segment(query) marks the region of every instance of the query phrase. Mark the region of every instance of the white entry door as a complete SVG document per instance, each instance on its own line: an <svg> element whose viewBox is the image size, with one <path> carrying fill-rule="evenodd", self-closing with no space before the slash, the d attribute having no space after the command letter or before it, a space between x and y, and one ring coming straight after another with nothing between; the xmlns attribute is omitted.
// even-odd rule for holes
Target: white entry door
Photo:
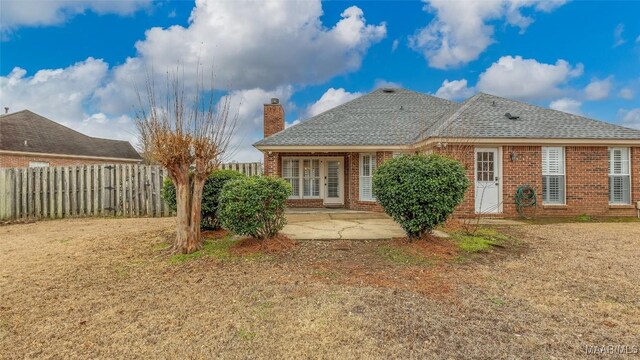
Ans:
<svg viewBox="0 0 640 360"><path fill-rule="evenodd" d="M344 200L343 171L344 161L341 157L334 159L325 159L324 184L324 205L344 205Z"/></svg>
<svg viewBox="0 0 640 360"><path fill-rule="evenodd" d="M500 201L499 162L499 152L497 148L475 148L475 210L477 214L498 213L500 210Z"/></svg>

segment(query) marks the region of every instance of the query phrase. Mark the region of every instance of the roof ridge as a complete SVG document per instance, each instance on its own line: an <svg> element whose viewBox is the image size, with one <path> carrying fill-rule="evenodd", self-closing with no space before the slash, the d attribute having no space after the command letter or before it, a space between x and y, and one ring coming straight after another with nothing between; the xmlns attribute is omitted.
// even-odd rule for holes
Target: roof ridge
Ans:
<svg viewBox="0 0 640 360"><path fill-rule="evenodd" d="M558 110L543 106L538 105L520 100L508 98L496 95L483 92L480 92L475 95L482 95L496 98L509 101L514 102L528 106L534 107L545 110L559 113L564 114L592 122L609 126L612 126L629 130L640 131L640 130L635 129L612 123L607 121L590 118L582 115L570 113L565 111Z"/></svg>
<svg viewBox="0 0 640 360"><path fill-rule="evenodd" d="M460 106L450 115L442 119L441 124L435 123L416 136L415 143L426 139L432 136L430 136L424 138L420 138L423 136L430 130L436 127L433 133L437 133L445 124L450 123L454 120L454 117L458 115L463 111L470 106L470 104L476 101L481 93L478 93L470 97L460 104Z"/></svg>
<svg viewBox="0 0 640 360"><path fill-rule="evenodd" d="M3 114L0 114L0 117L4 117L9 116L16 114L19 114L25 112L29 112L37 115L39 115L33 112L28 109L24 109L15 112Z"/></svg>

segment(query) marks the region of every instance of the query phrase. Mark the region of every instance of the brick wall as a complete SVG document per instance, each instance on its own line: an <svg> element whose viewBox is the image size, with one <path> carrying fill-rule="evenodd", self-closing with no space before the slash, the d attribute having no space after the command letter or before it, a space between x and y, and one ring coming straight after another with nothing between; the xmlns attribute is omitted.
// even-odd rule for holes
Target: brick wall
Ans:
<svg viewBox="0 0 640 360"><path fill-rule="evenodd" d="M604 146L565 146L566 205L560 206L542 205L542 148L538 146L502 146L502 171L503 213L496 216L518 217L513 198L519 185L531 185L538 195L538 206L535 212L536 216L573 216L582 214L612 216L635 216L634 204L640 199L640 147L631 148L632 170L632 205L622 206L610 206L608 200L608 148ZM383 211L377 202L364 202L359 200L359 153L274 153L265 156L265 174L269 170L271 175L280 176L282 156L341 157L345 159L344 175L345 197L345 207L353 210ZM470 180L470 187L462 203L456 211L456 215L463 217L475 215L474 182L474 147L469 145L454 146L450 145L445 149L433 148L435 152L442 153L461 161ZM323 207L322 199L298 199L287 202L290 207ZM392 152L377 152L376 156L378 167L387 159L392 158ZM515 153L515 159L511 161L511 153Z"/></svg>
<svg viewBox="0 0 640 360"><path fill-rule="evenodd" d="M515 200L515 195L518 187L522 185L531 185L538 195L538 200L541 205L542 187L542 162L541 147L537 146L504 146L502 154L503 171L502 178L503 200L503 212L513 216L517 215ZM515 160L511 160L511 153L515 154ZM472 182L474 178L469 178Z"/></svg>
<svg viewBox="0 0 640 360"><path fill-rule="evenodd" d="M469 144L463 144L461 145L449 145L445 147L435 147L431 149L434 152L458 160L463 166L466 172L467 178L470 179L469 186L462 203L458 207L456 211L457 216L466 217L475 215L475 199L474 194L475 190L474 175L474 146Z"/></svg>
<svg viewBox="0 0 640 360"><path fill-rule="evenodd" d="M497 216L518 217L514 200L517 188L521 185L530 185L535 189L538 196L538 206L535 212L536 216L574 216L582 214L612 216L633 216L635 212L633 204L640 199L640 147L631 148L632 166L632 205L618 205L610 206L608 198L608 146L565 146L566 205L542 205L542 146L502 146L502 171L503 213ZM447 154L461 161L467 170L467 175L471 183L463 202L456 211L457 216L468 216L475 213L474 182L474 151L472 147L462 147L456 151L447 150ZM511 152L515 153L515 160L511 160ZM445 152L438 149L433 149L437 152Z"/></svg>
<svg viewBox="0 0 640 360"><path fill-rule="evenodd" d="M49 163L49 166L72 166L79 165L102 164L131 163L137 163L141 161L120 161L91 159L58 157L52 157L44 156L40 157L34 156L25 156L9 154L0 154L0 168L23 167L28 167L30 162L45 162Z"/></svg>
<svg viewBox="0 0 640 360"><path fill-rule="evenodd" d="M350 190L351 195L349 203L345 203L348 208L353 210L370 211L382 212L383 210L381 206L377 202L361 201L359 199L359 165L360 153L350 153L349 155L351 160L350 163ZM392 157L393 153L389 152L380 151L376 153L376 165L379 167L383 162Z"/></svg>

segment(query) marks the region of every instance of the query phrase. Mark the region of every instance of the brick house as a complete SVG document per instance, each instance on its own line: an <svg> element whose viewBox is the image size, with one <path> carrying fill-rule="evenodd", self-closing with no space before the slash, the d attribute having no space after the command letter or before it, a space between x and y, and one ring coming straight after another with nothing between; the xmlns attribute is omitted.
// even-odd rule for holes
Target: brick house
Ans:
<svg viewBox="0 0 640 360"><path fill-rule="evenodd" d="M283 177L293 185L293 194L287 204L291 207L342 207L350 209L381 211L372 193L371 177L376 168L387 159L400 154L437 152L456 158L466 167L471 186L458 210L458 215L491 214L499 216L513 216L517 214L514 199L517 188L522 185L531 185L538 194L537 215L552 216L585 214L594 215L635 215L635 201L640 201L640 131L495 96L480 93L460 103L403 89L380 89L285 129L284 111L276 98L264 106L264 139L253 145L264 153L265 174Z"/></svg>
<svg viewBox="0 0 640 360"><path fill-rule="evenodd" d="M0 116L0 168L19 167L64 166L109 163L138 163L142 161L140 156L129 142L91 137L80 133L39 115L27 110L17 112Z"/></svg>

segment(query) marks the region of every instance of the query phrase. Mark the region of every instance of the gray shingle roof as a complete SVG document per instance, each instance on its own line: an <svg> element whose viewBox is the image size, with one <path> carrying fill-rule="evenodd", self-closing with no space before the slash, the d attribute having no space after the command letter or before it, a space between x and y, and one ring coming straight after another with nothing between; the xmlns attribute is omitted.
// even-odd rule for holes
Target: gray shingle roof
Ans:
<svg viewBox="0 0 640 360"><path fill-rule="evenodd" d="M393 89L393 92L386 92L382 88L370 93L310 118L258 142L253 145L319 145L323 146L342 145L400 145L413 143L416 134L428 124L436 123L449 110L458 106L455 102L403 89Z"/></svg>
<svg viewBox="0 0 640 360"><path fill-rule="evenodd" d="M129 142L91 137L80 133L39 115L27 110L0 116L0 150L26 152L83 156L117 158L124 159L141 160L140 156Z"/></svg>
<svg viewBox="0 0 640 360"><path fill-rule="evenodd" d="M611 139L640 140L640 131L559 111L482 93L477 94L461 103L454 102L404 89L395 89L391 93L380 89L322 113L253 144L257 146L330 146L387 145L408 145L429 137L448 136L475 138L525 138L590 139ZM507 119L506 113L520 117L516 119Z"/></svg>
<svg viewBox="0 0 640 360"><path fill-rule="evenodd" d="M459 108L440 121L437 125L426 130L422 137L443 136L450 136L480 138L524 138L587 139L640 139L640 131L584 117L483 93L479 93L463 102ZM513 120L506 117L506 113L519 117Z"/></svg>

